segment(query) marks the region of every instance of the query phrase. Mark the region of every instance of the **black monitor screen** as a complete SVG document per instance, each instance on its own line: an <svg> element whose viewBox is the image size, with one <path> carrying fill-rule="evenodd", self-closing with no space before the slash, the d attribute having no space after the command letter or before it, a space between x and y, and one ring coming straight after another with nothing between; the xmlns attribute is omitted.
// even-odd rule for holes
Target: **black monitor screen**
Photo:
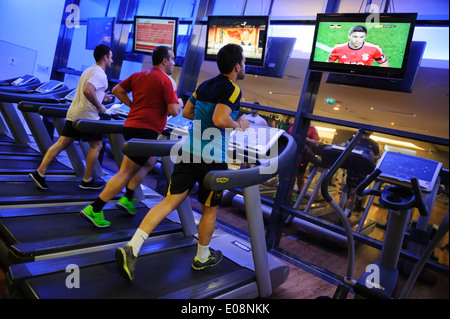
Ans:
<svg viewBox="0 0 450 319"><path fill-rule="evenodd" d="M104 17L102 18L88 18L87 26L86 49L93 50L97 45L104 44L110 47L113 39L114 20L116 18Z"/></svg>
<svg viewBox="0 0 450 319"><path fill-rule="evenodd" d="M264 62L267 39L267 34L269 23L269 16L208 16L205 57L205 60L216 60L217 52L225 45L231 43L242 45L247 65L254 65L263 66Z"/></svg>
<svg viewBox="0 0 450 319"><path fill-rule="evenodd" d="M162 45L170 47L175 54L176 52L176 45L178 26L178 18L167 17L134 16L133 51L138 53L151 54L156 47Z"/></svg>
<svg viewBox="0 0 450 319"><path fill-rule="evenodd" d="M318 14L310 62L310 69L314 70L391 78L403 78L405 70L417 14L402 14L379 14L375 16L367 14Z"/></svg>
<svg viewBox="0 0 450 319"><path fill-rule="evenodd" d="M269 37L268 40L264 65L263 67L253 66L246 66L246 73L249 74L261 75L265 76L283 78L285 71L293 50L297 38L273 37Z"/></svg>

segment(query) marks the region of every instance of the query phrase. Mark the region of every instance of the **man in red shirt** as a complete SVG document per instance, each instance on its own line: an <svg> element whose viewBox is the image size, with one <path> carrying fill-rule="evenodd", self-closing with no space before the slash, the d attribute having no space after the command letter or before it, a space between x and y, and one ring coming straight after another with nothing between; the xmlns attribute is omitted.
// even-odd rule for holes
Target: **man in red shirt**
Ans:
<svg viewBox="0 0 450 319"><path fill-rule="evenodd" d="M183 101L177 97L175 81L169 77L172 73L175 64L173 51L165 46L160 46L154 49L152 56L153 68L135 73L114 87L112 93L124 103L131 108L124 125L124 137L127 141L133 138L156 139L165 127L168 113L173 116L177 116L183 106ZM108 182L99 196L94 202L83 209L80 213L97 227L101 228L110 226L110 222L103 219L103 206L126 186L126 194L120 198L116 205L131 214L135 214L136 210L133 203L134 191L142 182L156 162L155 157L138 156L134 157L124 156L120 169ZM127 95L132 91L132 101Z"/></svg>
<svg viewBox="0 0 450 319"><path fill-rule="evenodd" d="M382 67L389 67L389 63L386 56L384 56L380 46L364 41L367 35L367 29L361 25L354 25L349 32L349 41L343 44L339 44L334 47L327 61L328 62L333 62L338 61L338 63L372 66L374 60Z"/></svg>

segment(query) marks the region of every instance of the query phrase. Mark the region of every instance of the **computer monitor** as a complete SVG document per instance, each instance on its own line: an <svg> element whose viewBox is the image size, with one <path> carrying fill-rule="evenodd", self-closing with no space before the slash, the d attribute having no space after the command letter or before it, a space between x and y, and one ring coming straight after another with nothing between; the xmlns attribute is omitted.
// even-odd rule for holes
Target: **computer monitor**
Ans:
<svg viewBox="0 0 450 319"><path fill-rule="evenodd" d="M442 167L442 163L435 161L411 155L389 151L385 151L383 154L376 167L382 171L378 178L381 180L397 185L411 187L411 178L417 178L422 191L429 194L433 189Z"/></svg>
<svg viewBox="0 0 450 319"><path fill-rule="evenodd" d="M215 61L220 48L227 44L232 43L237 44L242 46L247 65L263 66L265 57L269 23L269 16L208 16L207 30L204 59Z"/></svg>
<svg viewBox="0 0 450 319"><path fill-rule="evenodd" d="M133 51L137 53L152 54L154 49L158 46L163 45L170 47L175 54L176 52L176 44L178 28L178 18L174 17L162 17L140 16L135 16L134 19L133 47Z"/></svg>
<svg viewBox="0 0 450 319"><path fill-rule="evenodd" d="M309 70L312 70L378 77L404 79L417 13L399 13L387 14L383 13L371 14L358 14L347 13L343 14L318 14L309 66Z"/></svg>

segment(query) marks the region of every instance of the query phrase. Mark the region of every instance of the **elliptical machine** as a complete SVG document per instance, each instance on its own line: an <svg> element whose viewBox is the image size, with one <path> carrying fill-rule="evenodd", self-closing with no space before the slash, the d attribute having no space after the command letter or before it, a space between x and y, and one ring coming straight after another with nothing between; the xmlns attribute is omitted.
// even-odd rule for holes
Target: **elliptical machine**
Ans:
<svg viewBox="0 0 450 319"><path fill-rule="evenodd" d="M348 241L348 258L346 275L334 294L333 299L345 299L351 287L356 295L366 298L388 299L393 298L399 275L399 271L397 267L405 232L408 225L412 208L417 207L421 216L427 216L429 213L423 201L421 187L418 178L414 177L407 181L391 186L385 187L383 191L376 189L365 189L369 184L377 179L382 174L382 170L377 167L358 187L356 191L358 196L374 195L379 197L379 203L390 210L389 218L383 247L381 253L380 259L366 268L366 272L357 280L352 279L355 256L355 244L351 226L342 209L328 193L328 186L332 177L349 155L364 134L361 128L330 169L323 181L321 189L323 197L334 209L342 222ZM411 273L400 296L402 298L407 298L417 278L434 249L448 231L448 212L435 235L423 252ZM440 172L441 163L436 162L435 172L430 172L434 176Z"/></svg>

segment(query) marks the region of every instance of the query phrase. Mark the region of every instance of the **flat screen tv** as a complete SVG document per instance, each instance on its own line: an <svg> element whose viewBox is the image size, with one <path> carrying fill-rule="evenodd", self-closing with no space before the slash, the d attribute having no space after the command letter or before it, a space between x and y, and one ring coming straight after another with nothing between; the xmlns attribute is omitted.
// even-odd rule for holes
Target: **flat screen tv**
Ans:
<svg viewBox="0 0 450 319"><path fill-rule="evenodd" d="M269 20L269 16L209 16L207 24L207 32L205 50L205 60L216 60L217 54L221 47L229 43L237 44L242 46L246 60L246 65L250 65L263 66L265 57L267 39L268 35Z"/></svg>
<svg viewBox="0 0 450 319"><path fill-rule="evenodd" d="M266 53L264 65L263 67L255 66L246 66L246 74L262 75L265 76L281 78L284 76L285 71L293 50L297 38L273 37L268 37Z"/></svg>
<svg viewBox="0 0 450 319"><path fill-rule="evenodd" d="M87 21L86 49L90 50L94 50L97 45L104 44L110 47L112 46L113 34L115 17L99 17L97 18L88 18Z"/></svg>
<svg viewBox="0 0 450 319"><path fill-rule="evenodd" d="M164 45L170 47L176 54L176 44L178 28L178 18L174 17L162 17L140 16L135 16L134 19L133 48L133 52L147 54L151 54L157 46Z"/></svg>
<svg viewBox="0 0 450 319"><path fill-rule="evenodd" d="M341 14L317 14L313 44L309 66L310 70L352 74L358 75L400 79L404 77L417 14L413 13L396 13L390 14L380 13L375 16L370 14L362 14L345 13Z"/></svg>

